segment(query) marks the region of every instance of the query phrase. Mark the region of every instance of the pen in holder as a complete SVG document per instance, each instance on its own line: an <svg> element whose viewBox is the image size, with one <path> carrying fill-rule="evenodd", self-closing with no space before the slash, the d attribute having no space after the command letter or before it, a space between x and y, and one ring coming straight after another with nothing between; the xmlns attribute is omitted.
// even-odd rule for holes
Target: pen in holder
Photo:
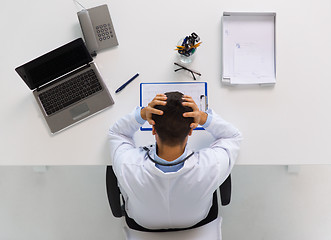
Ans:
<svg viewBox="0 0 331 240"><path fill-rule="evenodd" d="M197 47L199 47L201 43L200 41L200 37L195 33L194 32L189 36L187 36L179 41L175 49L178 53L180 61L184 63L188 63L192 62L193 58L194 55L197 49Z"/></svg>

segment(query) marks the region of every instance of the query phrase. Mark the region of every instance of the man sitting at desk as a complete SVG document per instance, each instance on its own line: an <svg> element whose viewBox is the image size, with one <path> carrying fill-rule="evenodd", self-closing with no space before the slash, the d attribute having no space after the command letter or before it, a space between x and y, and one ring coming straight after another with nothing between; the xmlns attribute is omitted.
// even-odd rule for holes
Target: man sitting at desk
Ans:
<svg viewBox="0 0 331 240"><path fill-rule="evenodd" d="M208 215L213 202L213 194L230 173L238 154L241 134L234 126L224 120L210 109L206 112L200 111L193 99L178 92L171 92L164 94L159 94L144 108L139 108L118 120L109 130L109 139L113 168L118 180L119 186L125 202L125 209L129 218L142 228L146 230L172 229L178 231L168 232L140 232L126 227L125 231L128 239L169 239L196 239L209 239L214 240L221 239L221 216L206 224L199 225ZM216 139L209 147L193 152L185 146L193 131L199 124ZM132 136L146 120L152 125L152 134L155 135L156 144L148 148L136 147Z"/></svg>

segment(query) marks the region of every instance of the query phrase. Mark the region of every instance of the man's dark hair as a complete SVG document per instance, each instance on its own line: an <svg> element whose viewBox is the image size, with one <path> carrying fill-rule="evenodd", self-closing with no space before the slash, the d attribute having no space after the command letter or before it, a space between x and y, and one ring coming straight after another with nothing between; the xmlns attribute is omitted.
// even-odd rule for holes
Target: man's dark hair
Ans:
<svg viewBox="0 0 331 240"><path fill-rule="evenodd" d="M155 122L154 126L156 131L162 142L166 144L171 146L176 145L183 142L186 137L189 133L190 129L190 124L195 120L191 117L183 117L183 113L187 112L191 112L194 110L190 107L184 106L182 105L183 99L182 100L183 94L179 92L168 92L164 94L167 96L167 103L165 106L161 105L154 106L156 108L163 111L163 115L159 115L153 114L152 118Z"/></svg>

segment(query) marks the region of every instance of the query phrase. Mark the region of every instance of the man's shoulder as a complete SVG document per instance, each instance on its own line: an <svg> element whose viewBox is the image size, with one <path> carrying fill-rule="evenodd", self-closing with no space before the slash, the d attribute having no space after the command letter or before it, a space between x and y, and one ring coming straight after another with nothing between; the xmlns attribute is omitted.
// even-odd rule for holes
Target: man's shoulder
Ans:
<svg viewBox="0 0 331 240"><path fill-rule="evenodd" d="M122 152L120 156L118 156L117 161L113 164L116 165L139 165L143 164L146 159L146 151L141 147L137 147L139 148L132 148Z"/></svg>

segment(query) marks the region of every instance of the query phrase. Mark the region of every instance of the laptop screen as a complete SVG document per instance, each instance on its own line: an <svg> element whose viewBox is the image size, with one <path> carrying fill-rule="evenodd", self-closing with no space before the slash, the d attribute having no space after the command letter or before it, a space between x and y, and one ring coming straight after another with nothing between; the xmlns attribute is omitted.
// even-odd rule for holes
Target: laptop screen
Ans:
<svg viewBox="0 0 331 240"><path fill-rule="evenodd" d="M35 89L51 81L92 61L93 60L88 51L82 39L79 38L58 48L43 55L15 69L16 71L21 77L31 90Z"/></svg>

